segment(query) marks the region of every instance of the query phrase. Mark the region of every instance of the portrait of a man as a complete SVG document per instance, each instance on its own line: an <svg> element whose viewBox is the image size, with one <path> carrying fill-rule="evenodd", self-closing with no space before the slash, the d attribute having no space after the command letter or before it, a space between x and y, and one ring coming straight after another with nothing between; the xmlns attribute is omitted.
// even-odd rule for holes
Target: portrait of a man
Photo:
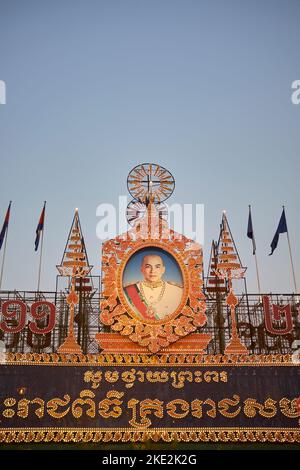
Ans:
<svg viewBox="0 0 300 470"><path fill-rule="evenodd" d="M181 272L175 260L168 254L161 250L141 250L142 251L135 261L139 268L140 279L134 282L130 282L124 285L124 292L127 300L133 310L145 320L161 320L176 311L182 299L183 292Z"/></svg>

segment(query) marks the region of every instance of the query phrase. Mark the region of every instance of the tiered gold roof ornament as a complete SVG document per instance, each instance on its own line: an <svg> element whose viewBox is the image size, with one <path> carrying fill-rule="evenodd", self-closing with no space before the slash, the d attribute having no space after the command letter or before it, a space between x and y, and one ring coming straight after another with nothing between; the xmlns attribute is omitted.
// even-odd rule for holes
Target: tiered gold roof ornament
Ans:
<svg viewBox="0 0 300 470"><path fill-rule="evenodd" d="M103 352L121 353L185 353L202 354L211 338L211 334L201 333L200 329L206 322L205 311L206 307L204 295L202 291L203 256L201 246L193 240L189 239L169 228L167 220L167 208L164 202L173 193L175 182L170 172L157 164L147 163L136 166L129 174L127 182L128 189L133 198L127 209L127 218L132 227L125 233L104 243L102 249L102 301L100 307L100 318L103 324L110 327L110 333L97 333L96 338ZM143 279L141 270L145 257L154 255L159 263L163 262L165 270L162 278L155 283L147 282ZM178 304L175 305L172 293L167 297L167 289L178 296ZM174 286L174 275L176 280L180 279L180 286ZM156 289L159 294L155 302L150 299L155 297ZM173 301L174 307L170 312L170 305ZM149 294L148 299L146 293L147 287ZM163 301L165 295L167 301Z"/></svg>
<svg viewBox="0 0 300 470"><path fill-rule="evenodd" d="M76 292L76 282L79 279L85 279L93 267L89 265L79 218L78 209L76 209L65 249L61 263L57 268L61 276L66 276L70 278L70 289L66 299L69 306L69 317L68 334L64 341L60 346L58 350L59 353L74 354L82 354L82 349L75 339L74 330L74 316L75 308L79 300L78 294Z"/></svg>
<svg viewBox="0 0 300 470"><path fill-rule="evenodd" d="M243 278L247 268L241 266L241 262L234 243L228 223L225 210L223 213L220 238L218 252L218 261L216 265L215 272L219 278L227 281L229 292L226 298L226 302L230 309L231 317L231 338L229 343L225 349L225 354L249 354L247 348L243 345L238 336L236 317L236 307L238 304L238 300L233 291L232 282L233 279L239 279Z"/></svg>
<svg viewBox="0 0 300 470"><path fill-rule="evenodd" d="M212 243L207 276L205 289L207 294L209 298L216 300L222 300L228 290L228 286L226 284L226 279L221 278L217 276L216 269L219 262L218 255L218 247L219 243L213 240Z"/></svg>
<svg viewBox="0 0 300 470"><path fill-rule="evenodd" d="M228 291L228 285L226 279L223 279L217 276L216 269L219 262L218 255L218 248L220 241L221 232L220 231L219 241L212 240L211 250L206 280L205 291L207 298L212 299L211 307L207 314L210 319L210 323L217 327L217 333L221 351L224 352L226 340L225 336L226 332L225 327L225 323L224 308L227 309L226 305L224 305L224 300Z"/></svg>

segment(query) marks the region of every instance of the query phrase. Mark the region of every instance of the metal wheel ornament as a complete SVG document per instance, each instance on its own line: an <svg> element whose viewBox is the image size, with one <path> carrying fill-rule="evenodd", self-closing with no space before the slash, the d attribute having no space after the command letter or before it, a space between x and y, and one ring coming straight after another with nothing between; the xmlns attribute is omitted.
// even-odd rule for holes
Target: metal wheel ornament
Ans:
<svg viewBox="0 0 300 470"><path fill-rule="evenodd" d="M142 203L148 205L150 202L155 203L160 203L168 199L173 193L175 185L175 181L171 173L166 169L159 165L152 163L144 163L133 168L130 172L127 179L127 186L129 192L133 198Z"/></svg>

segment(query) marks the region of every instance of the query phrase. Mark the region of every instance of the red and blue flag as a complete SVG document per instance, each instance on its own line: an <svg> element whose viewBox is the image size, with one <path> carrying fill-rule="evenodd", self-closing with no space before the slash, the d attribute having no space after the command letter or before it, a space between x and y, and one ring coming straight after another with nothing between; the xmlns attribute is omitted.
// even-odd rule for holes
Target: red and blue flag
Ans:
<svg viewBox="0 0 300 470"><path fill-rule="evenodd" d="M2 229L0 233L0 250L1 250L6 233L8 228L10 215L11 202L10 201L6 214L5 219L3 224Z"/></svg>
<svg viewBox="0 0 300 470"><path fill-rule="evenodd" d="M38 249L40 238L42 232L44 227L45 213L45 208L46 204L45 202L40 216L40 218L37 227L36 232L35 247L35 251L39 250Z"/></svg>

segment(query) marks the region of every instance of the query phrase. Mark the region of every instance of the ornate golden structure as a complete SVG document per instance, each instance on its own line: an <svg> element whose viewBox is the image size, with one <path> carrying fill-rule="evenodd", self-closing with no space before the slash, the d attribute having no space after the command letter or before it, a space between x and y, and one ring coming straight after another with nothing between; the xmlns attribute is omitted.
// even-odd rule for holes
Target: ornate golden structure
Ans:
<svg viewBox="0 0 300 470"><path fill-rule="evenodd" d="M214 280L210 293L224 295L231 314L231 337L224 354L204 354L212 334L200 331L207 321L205 297L203 293L203 253L200 245L171 229L166 222L164 201L171 195L174 187L174 179L166 169L154 164L143 164L134 168L128 178L128 189L134 199L129 203L127 211L132 227L126 232L104 243L102 251L102 291L100 309L100 320L109 330L97 334L96 339L103 352L99 354L84 354L74 335L74 316L79 300L76 290L76 280L87 276L90 272L78 215L76 210L59 272L70 279L66 300L69 307L68 335L55 353L4 353L3 358L7 370L28 366L25 374L7 374L9 386L3 400L1 419L4 423L0 429L0 443L39 442L158 442L277 442L300 443L300 431L296 423L300 415L294 358L292 354L250 354L238 336L236 316L237 298L233 291L232 280L242 278L246 269L242 267L224 212L219 245L213 244L211 269ZM134 264L136 272L142 271L141 260L148 256L171 259L182 281L180 299L176 307L159 316L144 315L128 297L127 287L128 265ZM252 383L252 376L263 377L273 367L270 374L293 378L291 391L281 390L276 380L274 389L269 388L268 376L266 394L261 393L248 395L247 384ZM40 393L41 386L33 387L29 377L51 377L55 396ZM137 286L142 282L151 289L161 288L167 281L134 281L132 271L129 286ZM141 289L139 301L149 313L151 305ZM75 370L69 368L76 367L76 379L71 384L69 378ZM61 386L56 389L59 373L62 380ZM132 386L136 389L136 395L131 395ZM218 426L220 416L225 424ZM36 419L40 420L40 427L36 427ZM243 381L249 375L251 382ZM68 421L60 422L68 415Z"/></svg>
<svg viewBox="0 0 300 470"><path fill-rule="evenodd" d="M171 230L159 216L153 204L149 204L144 218L137 223L134 228L124 234L106 242L103 246L102 262L103 280L103 300L100 306L101 313L100 318L103 324L110 326L113 331L118 333L151 352L155 353L202 327L206 323L205 306L205 299L202 290L202 282L203 256L201 247L193 241ZM151 321L140 318L130 306L126 300L123 288L123 271L133 254L146 247L151 248L159 248L170 254L177 262L181 270L183 282L183 294L180 304L174 313L161 320ZM101 332L96 336L101 345ZM206 346L210 339L207 334L205 336ZM199 342L205 339L199 333Z"/></svg>
<svg viewBox="0 0 300 470"><path fill-rule="evenodd" d="M65 340L61 345L58 350L59 353L63 353L78 354L82 353L81 347L77 342L74 335L74 311L79 299L75 291L76 279L84 277L88 275L92 268L88 263L87 257L84 245L82 233L81 233L78 210L76 209L68 240L61 264L57 268L62 276L69 276L71 280L71 284L70 291L67 297L67 302L69 306L69 321L68 334Z"/></svg>
<svg viewBox="0 0 300 470"><path fill-rule="evenodd" d="M215 272L219 278L227 280L228 284L229 292L226 299L226 302L230 309L231 317L231 334L232 336L229 343L225 349L225 354L249 354L248 350L242 343L238 337L236 317L236 307L238 303L238 300L233 291L232 282L233 279L240 279L244 275L246 268L242 267L236 251L228 225L226 214L223 213L221 236L221 245L219 250L220 252L218 256L219 260L217 264Z"/></svg>
<svg viewBox="0 0 300 470"><path fill-rule="evenodd" d="M114 339L110 344L102 332L95 336L101 347L112 352L147 352L156 353L168 347L179 340L178 351L187 349L180 341L184 337L196 331L206 323L205 307L205 298L202 291L203 281L203 254L200 245L182 235L171 230L162 215L161 204L173 193L174 181L172 176L166 169L154 164L143 164L133 169L128 178L128 189L139 205L144 204L145 209L143 217L132 217L132 209L136 202L131 203L131 212L130 223L134 222L132 229L125 233L103 244L102 261L102 293L103 299L100 306L100 319L104 325L110 326L111 330L122 336L124 341L118 340L118 349L113 351L111 345L115 344ZM173 258L180 269L183 285L183 291L180 303L175 311L161 319L150 319L141 317L127 300L124 291L124 271L128 263L136 253L147 248L160 250ZM203 352L211 338L209 334L203 335L200 332L197 336L199 343L195 348L195 352ZM132 348L128 347L128 339L137 346Z"/></svg>

